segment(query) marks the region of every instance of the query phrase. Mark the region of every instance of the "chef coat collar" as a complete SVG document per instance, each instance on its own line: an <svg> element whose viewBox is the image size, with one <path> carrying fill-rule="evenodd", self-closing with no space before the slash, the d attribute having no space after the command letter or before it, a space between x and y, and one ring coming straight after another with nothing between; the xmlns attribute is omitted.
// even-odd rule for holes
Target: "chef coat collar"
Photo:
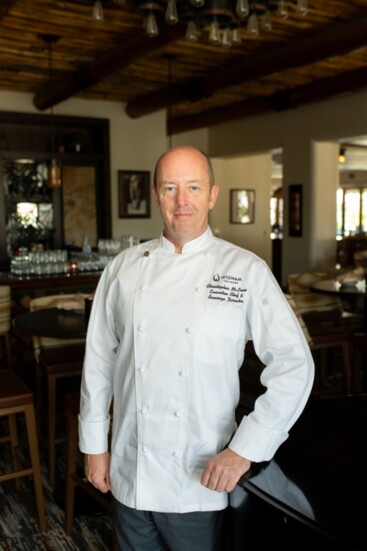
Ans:
<svg viewBox="0 0 367 551"><path fill-rule="evenodd" d="M182 250L182 254L192 252L198 250L202 248L212 239L213 235L209 225L206 230L197 238L188 242L184 245ZM160 240L161 247L168 252L175 253L175 248L174 244L165 237L162 232Z"/></svg>

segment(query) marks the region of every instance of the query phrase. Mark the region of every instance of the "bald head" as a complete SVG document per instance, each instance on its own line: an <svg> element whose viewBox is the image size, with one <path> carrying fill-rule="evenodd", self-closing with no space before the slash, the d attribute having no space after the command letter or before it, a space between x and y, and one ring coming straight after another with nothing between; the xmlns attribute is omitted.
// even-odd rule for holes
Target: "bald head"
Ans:
<svg viewBox="0 0 367 551"><path fill-rule="evenodd" d="M161 155L158 160L155 167L153 180L155 189L157 189L157 183L159 170L161 162L166 156L176 152L185 151L196 153L204 158L207 166L209 184L211 189L214 184L214 173L211 161L209 157L205 153L198 149L190 146L178 146L170 149L166 152Z"/></svg>

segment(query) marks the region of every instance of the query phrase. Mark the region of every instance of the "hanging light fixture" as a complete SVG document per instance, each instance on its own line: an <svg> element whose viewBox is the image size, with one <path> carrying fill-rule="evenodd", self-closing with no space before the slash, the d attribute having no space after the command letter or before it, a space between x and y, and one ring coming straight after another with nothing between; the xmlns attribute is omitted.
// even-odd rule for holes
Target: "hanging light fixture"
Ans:
<svg viewBox="0 0 367 551"><path fill-rule="evenodd" d="M210 43L225 46L239 45L246 34L256 38L262 32L271 32L273 25L272 17L285 20L290 16L297 18L304 16L308 13L308 0L302 0L113 0L115 4L122 5L126 2L134 4L144 17L144 27L148 36L153 38L158 36L161 24L175 25L176 23L181 22L187 25L186 40L194 42L203 34L200 30L204 30ZM101 2L95 2L94 5L102 4Z"/></svg>
<svg viewBox="0 0 367 551"><path fill-rule="evenodd" d="M103 22L104 20L104 14L102 2L100 0L96 0L93 5L92 16L95 21L99 22Z"/></svg>
<svg viewBox="0 0 367 551"><path fill-rule="evenodd" d="M48 166L47 175L47 184L49 188L60 188L62 183L61 176L61 170L60 165L56 157L55 152L55 130L53 106L53 102L51 102L50 114L51 126L51 159ZM59 37L55 35L42 35L42 39L47 43L48 51L48 59L49 81L50 88L52 91L52 44L57 41Z"/></svg>

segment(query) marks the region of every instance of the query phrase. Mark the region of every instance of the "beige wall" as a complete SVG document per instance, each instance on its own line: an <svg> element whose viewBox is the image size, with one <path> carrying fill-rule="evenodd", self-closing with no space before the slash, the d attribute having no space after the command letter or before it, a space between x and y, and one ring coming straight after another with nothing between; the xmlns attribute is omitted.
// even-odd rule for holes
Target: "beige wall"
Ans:
<svg viewBox="0 0 367 551"><path fill-rule="evenodd" d="M213 230L218 230L220 237L250 250L263 258L271 265L270 217L271 154L264 154L228 159L213 158L213 166L217 183L220 188L219 196L216 205L210 215L210 222ZM230 189L255 189L255 222L251 224L230 224Z"/></svg>

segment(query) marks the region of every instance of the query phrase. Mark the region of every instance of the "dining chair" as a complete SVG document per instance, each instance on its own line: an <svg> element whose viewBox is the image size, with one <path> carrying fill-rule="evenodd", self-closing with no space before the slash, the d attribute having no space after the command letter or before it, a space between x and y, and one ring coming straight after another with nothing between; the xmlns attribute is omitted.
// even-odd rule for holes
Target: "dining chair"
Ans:
<svg viewBox="0 0 367 551"><path fill-rule="evenodd" d="M19 489L19 479L29 475L33 476L34 489L38 514L39 526L41 531L46 531L46 526L45 509L43 495L41 473L34 405L34 397L32 392L12 369L4 369L0 371L0 417L7 417L9 425L9 434L0 439L0 443L10 443L12 456L12 469L4 473L0 473L0 482L11 480L16 481L16 489ZM24 414L25 422L31 466L26 468L21 468L20 461L18 457L18 444L17 421L16 417L20 414Z"/></svg>
<svg viewBox="0 0 367 551"><path fill-rule="evenodd" d="M39 434L41 434L42 420L47 419L48 465L50 485L54 486L56 474L56 445L66 442L63 427L58 424L59 413L65 414L62 406L59 410L61 403L61 380L79 387L84 356L85 339L66 339L50 338L34 336L33 342L36 370L35 388ZM31 300L30 307L31 311L47 308L63 307L79 309L86 295L64 294L39 297ZM44 403L47 403L47 417L44 416ZM65 391L70 390L67 384ZM47 399L43 400L46 394Z"/></svg>
<svg viewBox="0 0 367 551"><path fill-rule="evenodd" d="M329 366L327 361L323 362L319 356L324 352L334 349L339 349L342 381L342 393L346 395L350 394L351 388L351 377L350 356L349 335L338 328L326 328L321 325L317 331L315 324L311 325L307 324L295 301L293 296L288 293L284 293L300 324L315 360L315 368L318 372L319 378L322 384L325 380L327 371Z"/></svg>
<svg viewBox="0 0 367 551"><path fill-rule="evenodd" d="M11 322L11 287L6 285L0 285L0 336L4 341L6 353L7 363L8 368L12 368L13 364L12 357L10 336Z"/></svg>

